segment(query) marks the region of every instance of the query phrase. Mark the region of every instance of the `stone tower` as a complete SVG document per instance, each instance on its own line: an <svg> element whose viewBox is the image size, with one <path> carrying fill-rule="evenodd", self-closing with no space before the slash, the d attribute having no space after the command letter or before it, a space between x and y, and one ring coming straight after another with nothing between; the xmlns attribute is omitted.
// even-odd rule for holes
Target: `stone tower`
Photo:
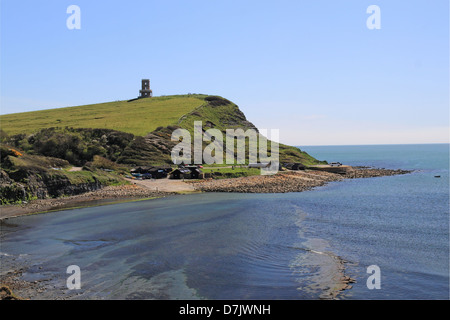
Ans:
<svg viewBox="0 0 450 320"><path fill-rule="evenodd" d="M152 91L150 88L150 80L148 79L142 79L142 89L138 92L140 92L139 98L143 98L152 97Z"/></svg>

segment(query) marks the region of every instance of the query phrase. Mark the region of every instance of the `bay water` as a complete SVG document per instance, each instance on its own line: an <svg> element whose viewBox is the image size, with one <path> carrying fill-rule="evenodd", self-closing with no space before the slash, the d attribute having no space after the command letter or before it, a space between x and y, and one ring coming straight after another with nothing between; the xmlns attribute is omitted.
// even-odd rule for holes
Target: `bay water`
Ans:
<svg viewBox="0 0 450 320"><path fill-rule="evenodd" d="M396 176L346 180L298 193L269 194L207 193L171 196L165 198L61 211L2 220L0 234L0 272L4 274L20 267L24 267L23 280L36 281L46 289L32 298L52 299L63 297L77 299L317 299L333 297L341 299L449 299L449 144L429 145L339 146L300 147L316 158L357 166L415 170L409 174ZM66 284L69 265L78 265L81 271L81 290L68 290ZM380 289L368 289L367 280L371 275L366 269L374 264L380 269ZM350 289L335 292L335 284L344 275L355 280Z"/></svg>

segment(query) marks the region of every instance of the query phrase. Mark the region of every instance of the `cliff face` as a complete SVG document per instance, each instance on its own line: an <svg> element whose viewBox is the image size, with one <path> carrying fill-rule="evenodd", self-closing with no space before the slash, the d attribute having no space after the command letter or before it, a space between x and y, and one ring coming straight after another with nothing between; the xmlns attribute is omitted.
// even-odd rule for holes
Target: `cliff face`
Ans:
<svg viewBox="0 0 450 320"><path fill-rule="evenodd" d="M11 151L3 145L1 149L2 152L0 176L0 188L1 204L20 203L36 199L52 198L57 197L80 194L85 192L97 190L107 185L124 183L123 178L118 175L101 170L91 168L81 171L69 171L70 164L65 160L55 158L23 154L19 155L7 153Z"/></svg>
<svg viewBox="0 0 450 320"><path fill-rule="evenodd" d="M259 132L255 125L249 121L237 105L226 99L216 96L208 96L204 98L206 103L196 109L185 115L178 121L177 125L190 131L192 136L194 129L194 121L202 121L204 131L210 128L219 129L223 134L225 147L226 134L225 136L226 129L236 129L240 128L244 130L253 129L257 132ZM327 162L319 161L308 154L294 147L279 143L279 159L281 163L288 162L296 162L308 166L316 164L321 164ZM270 153L270 147L271 143L268 139L268 150Z"/></svg>
<svg viewBox="0 0 450 320"><path fill-rule="evenodd" d="M26 173L26 178L17 181L10 179L8 175L5 171L1 170L2 179L0 182L0 186L1 204L21 203L35 199L55 198L64 196L81 194L87 192L97 190L103 187L102 183L100 181L96 180L92 182L78 183L72 183L68 178L61 175L59 176L52 176L45 173L38 174L34 172L30 171Z"/></svg>

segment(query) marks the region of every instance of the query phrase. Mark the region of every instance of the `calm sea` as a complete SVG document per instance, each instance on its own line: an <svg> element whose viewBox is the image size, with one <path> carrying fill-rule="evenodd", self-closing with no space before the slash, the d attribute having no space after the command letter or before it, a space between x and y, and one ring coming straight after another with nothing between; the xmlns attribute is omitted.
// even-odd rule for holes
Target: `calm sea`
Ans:
<svg viewBox="0 0 450 320"><path fill-rule="evenodd" d="M316 158L353 165L416 170L410 174L398 176L348 180L332 183L307 192L279 194L260 194L208 193L176 196L159 199L71 210L10 219L2 222L0 256L2 274L23 265L28 269L23 275L24 280L37 281L47 289L35 298L69 297L83 299L319 299L327 296L334 281L344 273L356 280L352 288L337 295L342 299L449 299L449 144L424 145L302 147ZM68 265L78 265L81 271L81 289L69 291L66 286ZM368 289L366 282L368 278L367 267L376 264L380 269L380 289Z"/></svg>

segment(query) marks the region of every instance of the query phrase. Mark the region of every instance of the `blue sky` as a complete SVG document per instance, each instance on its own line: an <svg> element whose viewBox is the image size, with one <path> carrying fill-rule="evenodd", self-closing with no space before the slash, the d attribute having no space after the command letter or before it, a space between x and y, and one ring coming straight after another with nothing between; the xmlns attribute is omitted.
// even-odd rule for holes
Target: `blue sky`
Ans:
<svg viewBox="0 0 450 320"><path fill-rule="evenodd" d="M440 143L449 141L449 0L417 1L388 0L303 1L225 0L116 1L50 0L1 0L1 71L1 114L128 99L138 96L141 78L150 78L154 95L200 93L220 95L234 101L256 126L263 129L280 129L280 142L296 145L325 145L411 143ZM73 4L81 8L81 30L70 30L66 27L67 7ZM366 25L368 6L374 4L381 8L381 30L369 30Z"/></svg>

